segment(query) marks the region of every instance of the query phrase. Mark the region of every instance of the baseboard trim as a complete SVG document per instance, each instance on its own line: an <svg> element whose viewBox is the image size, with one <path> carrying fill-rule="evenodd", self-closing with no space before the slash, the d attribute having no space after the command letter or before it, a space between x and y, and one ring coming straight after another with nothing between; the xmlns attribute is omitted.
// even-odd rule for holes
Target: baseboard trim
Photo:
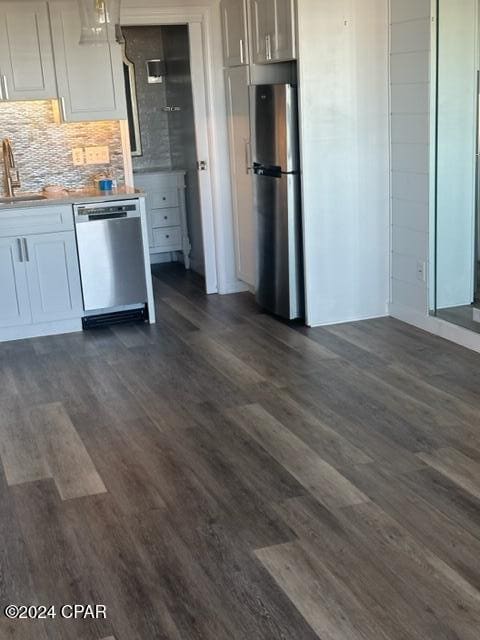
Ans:
<svg viewBox="0 0 480 640"><path fill-rule="evenodd" d="M370 320L387 317L389 314L387 310L383 313L378 313L373 315L357 316L352 317L333 320L326 322L315 322L317 321L306 322L307 326L312 328L319 327L331 326L341 324Z"/></svg>
<svg viewBox="0 0 480 640"><path fill-rule="evenodd" d="M38 324L4 328L0 329L0 342L11 341L39 337L77 332L82 331L82 322L80 318L60 321L52 323L44 323Z"/></svg>
<svg viewBox="0 0 480 640"><path fill-rule="evenodd" d="M173 261L170 253L150 253L150 263L151 265L175 262Z"/></svg>
<svg viewBox="0 0 480 640"><path fill-rule="evenodd" d="M477 352L480 352L480 334L479 334L436 317L424 314L418 311L392 303L389 308L389 314L393 317L445 339L449 341Z"/></svg>
<svg viewBox="0 0 480 640"><path fill-rule="evenodd" d="M203 277L205 277L205 266L203 261L190 258L190 269ZM183 263L183 257L182 255L179 257L179 261Z"/></svg>
<svg viewBox="0 0 480 640"><path fill-rule="evenodd" d="M234 281L225 283L219 290L219 294L223 295L227 295L229 294L246 292L250 291L249 287L244 283L238 280Z"/></svg>

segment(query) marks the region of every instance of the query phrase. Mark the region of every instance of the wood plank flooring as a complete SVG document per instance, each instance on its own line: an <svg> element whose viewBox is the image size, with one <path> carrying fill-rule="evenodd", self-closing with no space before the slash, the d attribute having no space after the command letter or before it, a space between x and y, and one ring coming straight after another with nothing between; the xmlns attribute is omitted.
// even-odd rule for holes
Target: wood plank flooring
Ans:
<svg viewBox="0 0 480 640"><path fill-rule="evenodd" d="M204 296L201 279L174 264L157 267L154 286L159 324L122 326L82 333L0 344L0 640L477 640L480 636L480 356L390 318L315 329L280 322L258 310L251 295ZM6 605L102 604L108 608L106 620L9 620L2 614Z"/></svg>

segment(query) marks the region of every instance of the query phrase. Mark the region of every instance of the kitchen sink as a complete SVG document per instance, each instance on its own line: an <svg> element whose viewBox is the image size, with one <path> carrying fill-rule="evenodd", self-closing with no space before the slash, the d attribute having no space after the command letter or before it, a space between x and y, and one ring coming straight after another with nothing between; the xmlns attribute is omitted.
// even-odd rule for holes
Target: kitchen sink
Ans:
<svg viewBox="0 0 480 640"><path fill-rule="evenodd" d="M7 197L0 197L0 205L5 205L26 202L36 201L43 200L47 199L46 196L40 195L17 195L19 196Z"/></svg>

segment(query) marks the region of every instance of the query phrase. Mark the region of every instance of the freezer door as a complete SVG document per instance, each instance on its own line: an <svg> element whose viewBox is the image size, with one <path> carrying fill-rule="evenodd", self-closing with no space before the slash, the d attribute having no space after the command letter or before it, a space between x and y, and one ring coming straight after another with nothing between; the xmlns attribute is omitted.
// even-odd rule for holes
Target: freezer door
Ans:
<svg viewBox="0 0 480 640"><path fill-rule="evenodd" d="M285 173L299 171L297 96L295 87L288 84L277 84L275 85L258 85L250 87L250 93L252 121L253 160L261 165L279 167L281 171Z"/></svg>
<svg viewBox="0 0 480 640"><path fill-rule="evenodd" d="M255 204L258 222L258 254L257 301L261 307L288 320L303 317L303 277L301 239L301 222L298 183L299 179L297 175L284 175L280 177L273 177L262 175L255 175Z"/></svg>

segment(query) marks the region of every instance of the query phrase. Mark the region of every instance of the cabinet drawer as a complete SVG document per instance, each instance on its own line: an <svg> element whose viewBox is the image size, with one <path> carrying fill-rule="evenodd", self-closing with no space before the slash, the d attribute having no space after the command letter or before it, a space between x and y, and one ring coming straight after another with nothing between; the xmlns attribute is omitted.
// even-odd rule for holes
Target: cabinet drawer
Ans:
<svg viewBox="0 0 480 640"><path fill-rule="evenodd" d="M153 229L157 228L179 226L180 224L180 212L178 208L164 208L166 209L154 210L150 211L151 221L151 225Z"/></svg>
<svg viewBox="0 0 480 640"><path fill-rule="evenodd" d="M71 205L63 206L54 206L42 205L37 207L8 209L0 208L0 237L7 237L11 236L37 234L61 231L66 231L73 230L74 226L73 221L73 211Z"/></svg>
<svg viewBox="0 0 480 640"><path fill-rule="evenodd" d="M150 209L171 208L178 207L178 193L177 189L163 189L148 192L148 201Z"/></svg>
<svg viewBox="0 0 480 640"><path fill-rule="evenodd" d="M164 227L166 228L154 229L153 232L153 247L167 250L177 250L181 249L181 231L180 227Z"/></svg>

